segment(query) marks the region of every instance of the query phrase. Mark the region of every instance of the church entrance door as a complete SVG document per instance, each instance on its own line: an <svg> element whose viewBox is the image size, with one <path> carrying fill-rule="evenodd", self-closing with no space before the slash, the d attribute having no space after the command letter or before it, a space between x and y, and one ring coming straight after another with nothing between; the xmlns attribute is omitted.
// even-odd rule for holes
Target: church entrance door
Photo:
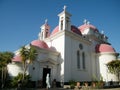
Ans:
<svg viewBox="0 0 120 90"><path fill-rule="evenodd" d="M46 85L46 78L48 72L50 77L51 69L50 68L43 68L43 86L45 89Z"/></svg>

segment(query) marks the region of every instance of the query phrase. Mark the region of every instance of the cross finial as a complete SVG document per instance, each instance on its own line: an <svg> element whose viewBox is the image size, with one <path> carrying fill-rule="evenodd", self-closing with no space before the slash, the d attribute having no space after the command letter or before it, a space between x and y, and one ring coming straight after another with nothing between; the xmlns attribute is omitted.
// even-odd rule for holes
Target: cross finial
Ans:
<svg viewBox="0 0 120 90"><path fill-rule="evenodd" d="M87 25L91 24L89 23L91 22L87 21Z"/></svg>
<svg viewBox="0 0 120 90"><path fill-rule="evenodd" d="M48 19L45 19L45 24L49 23L48 22Z"/></svg>
<svg viewBox="0 0 120 90"><path fill-rule="evenodd" d="M104 34L104 31L102 29L101 33Z"/></svg>
<svg viewBox="0 0 120 90"><path fill-rule="evenodd" d="M85 18L83 22L85 23L83 24L87 24L87 20Z"/></svg>
<svg viewBox="0 0 120 90"><path fill-rule="evenodd" d="M65 10L63 11L66 11L66 7L68 6L64 5L63 9Z"/></svg>

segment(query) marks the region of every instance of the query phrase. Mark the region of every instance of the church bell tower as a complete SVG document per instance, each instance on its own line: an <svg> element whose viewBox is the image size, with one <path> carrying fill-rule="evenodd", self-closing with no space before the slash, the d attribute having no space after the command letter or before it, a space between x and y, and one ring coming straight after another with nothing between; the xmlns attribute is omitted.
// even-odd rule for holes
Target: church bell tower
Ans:
<svg viewBox="0 0 120 90"><path fill-rule="evenodd" d="M63 10L59 15L58 13L59 19L59 28L60 32L62 30L71 30L71 24L70 20L71 14L69 14L66 10L66 6L64 6Z"/></svg>
<svg viewBox="0 0 120 90"><path fill-rule="evenodd" d="M43 40L48 37L50 36L50 26L48 24L47 18L45 21L45 25L44 23L40 28L41 28L41 31L38 36L38 39Z"/></svg>

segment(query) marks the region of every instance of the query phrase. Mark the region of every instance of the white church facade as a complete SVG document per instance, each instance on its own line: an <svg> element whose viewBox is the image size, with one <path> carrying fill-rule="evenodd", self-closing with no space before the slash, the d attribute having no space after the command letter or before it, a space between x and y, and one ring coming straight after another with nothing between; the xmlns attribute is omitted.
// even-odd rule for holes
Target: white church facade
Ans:
<svg viewBox="0 0 120 90"><path fill-rule="evenodd" d="M109 73L107 68L106 65L109 61L118 59L117 58L118 54L108 41L108 37L103 33L99 32L99 31L96 27L92 25L86 20L85 19L84 24L77 27L73 25L71 25L71 15L70 13L66 11L66 6L60 14L58 14L59 18L58 26L50 33L50 27L46 19L45 24L41 25L41 30L38 36L38 39L31 41L30 45L34 46L36 49L38 54L36 60L29 67L27 71L27 73L31 75L31 80L34 81L43 80L44 84L45 83L45 79L48 72L50 75L51 81L55 79L59 82L62 83L68 82L71 80L80 81L82 82L87 81L91 82L95 78L99 79L100 81L102 76L103 81L107 82L113 80L113 81L117 81L117 79L115 75ZM18 73L23 71L22 67L21 66L21 58L19 54L19 50L15 52L16 56L13 59L13 63L9 64L8 67L8 72L10 76L17 76ZM25 46L29 47L29 44Z"/></svg>

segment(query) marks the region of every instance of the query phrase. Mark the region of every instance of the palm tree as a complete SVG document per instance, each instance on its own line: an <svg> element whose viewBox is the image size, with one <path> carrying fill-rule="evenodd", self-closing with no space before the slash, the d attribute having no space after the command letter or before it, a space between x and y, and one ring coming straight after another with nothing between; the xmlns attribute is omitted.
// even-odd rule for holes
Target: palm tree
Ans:
<svg viewBox="0 0 120 90"><path fill-rule="evenodd" d="M119 81L120 81L119 75L120 71L120 60L113 60L111 61L106 64L109 71L111 73L116 75Z"/></svg>
<svg viewBox="0 0 120 90"><path fill-rule="evenodd" d="M23 83L26 72L27 68L28 68L29 64L34 63L32 62L36 59L37 53L37 52L34 47L30 46L29 48L24 46L22 46L20 50L20 55L22 59L23 69L23 77L22 81Z"/></svg>
<svg viewBox="0 0 120 90"><path fill-rule="evenodd" d="M11 61L14 55L12 52L0 52L0 67L1 73L1 77L2 81L1 79L2 83L2 88L3 88L6 80L7 74L7 66Z"/></svg>

